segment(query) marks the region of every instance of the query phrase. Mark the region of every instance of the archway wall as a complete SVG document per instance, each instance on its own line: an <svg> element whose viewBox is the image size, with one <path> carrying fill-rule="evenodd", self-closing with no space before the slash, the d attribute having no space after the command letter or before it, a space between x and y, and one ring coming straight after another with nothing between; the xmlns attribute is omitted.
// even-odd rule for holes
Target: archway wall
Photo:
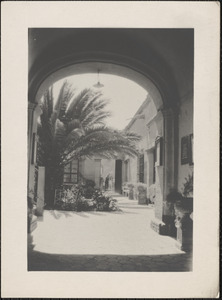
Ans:
<svg viewBox="0 0 222 300"><path fill-rule="evenodd" d="M139 72L134 70L131 68L113 63L109 63L97 61L98 62L87 62L77 63L60 69L56 71L47 77L40 85L35 97L35 102L39 103L41 98L51 85L60 80L67 77L74 75L84 74L91 73L96 73L99 68L103 72L101 73L114 75L126 78L133 81L138 84L146 90L149 94L149 96L153 101L157 109L161 109L163 106L163 102L162 97L159 91L152 81Z"/></svg>
<svg viewBox="0 0 222 300"><path fill-rule="evenodd" d="M32 28L29 31L29 47L30 51L29 60L29 101L34 102L36 94L42 82L48 77L60 69L62 69L74 64L85 62L104 62L124 66L140 73L152 81L161 93L165 105L174 107L186 92L187 87L192 85L193 41L193 29L149 29L97 28Z"/></svg>
<svg viewBox="0 0 222 300"><path fill-rule="evenodd" d="M128 161L129 169L129 181L135 185L135 191L139 182L144 183L147 187L147 197L150 201L155 203L155 217L160 220L162 220L163 212L163 203L165 195L164 189L165 171L170 169L172 173L174 173L171 168L170 161L166 162L168 163L167 168L164 168L165 162L165 145L169 148L169 143L165 140L164 119L163 109L157 109L152 98L148 94L147 98L136 113L134 118L127 127L127 130L140 134L142 137L138 144L138 149L143 161L143 166L141 170L140 158L125 157L125 160ZM161 142L166 141L161 144L161 157L156 158L156 140L161 137ZM140 118L136 118L139 114ZM142 170L142 176L140 175Z"/></svg>
<svg viewBox="0 0 222 300"><path fill-rule="evenodd" d="M163 166L157 166L162 192L162 200L164 200L171 187L179 187L192 167L188 164L181 164L181 137L192 134L193 110L193 30L185 29L174 30L170 29L98 29L67 29L30 29L30 47L29 76L29 102L38 103L45 90L53 83L67 76L84 73L95 73L99 67L104 73L118 75L134 81L147 90L150 97L153 102L158 116L162 117L162 124L157 122L159 135L164 137ZM158 215L163 213L163 201L160 202L161 210Z"/></svg>
<svg viewBox="0 0 222 300"><path fill-rule="evenodd" d="M185 182L188 177L193 174L194 169L193 152L193 145L192 145L194 129L193 131L193 114L194 110L193 103L193 94L194 93L190 92L182 99L181 100L181 104L179 108L178 117L178 138L179 142L178 153L178 179L177 186L179 191L183 191ZM182 161L182 139L185 139L184 138L188 140L189 151L188 156L189 156L187 160L186 161Z"/></svg>

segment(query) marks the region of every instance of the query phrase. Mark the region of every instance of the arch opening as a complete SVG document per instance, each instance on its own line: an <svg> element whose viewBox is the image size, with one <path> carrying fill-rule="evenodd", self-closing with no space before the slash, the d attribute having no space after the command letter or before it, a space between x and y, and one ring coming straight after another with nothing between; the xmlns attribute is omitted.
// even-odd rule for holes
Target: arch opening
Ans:
<svg viewBox="0 0 222 300"><path fill-rule="evenodd" d="M73 64L69 66L58 70L54 72L45 79L40 85L36 94L35 101L37 103L39 103L41 98L47 89L54 83L64 78L74 75L84 74L91 73L96 73L99 68L102 74L106 74L115 75L121 77L126 78L136 83L146 90L149 96L154 103L157 110L161 109L163 106L163 99L159 90L152 81L142 74L128 67L118 65L113 63L95 62L85 62Z"/></svg>
<svg viewBox="0 0 222 300"><path fill-rule="evenodd" d="M156 231L162 234L175 235L173 219L171 208L166 206L167 196L171 189L178 186L177 182L179 163L179 130L185 134L190 133L191 128L183 128L188 122L185 116L181 123L178 108L182 107L181 98L182 92L178 92L183 83L186 82L186 68L183 68L183 63L187 61L182 58L188 56L186 49L181 52L175 48L174 33L171 38L160 35L158 40L153 32L155 38L151 39L151 35L147 35L147 42L142 38L140 42L135 39L130 40L126 34L125 38L128 42L124 43L121 35L116 39L121 43L114 43L107 34L99 35L95 41L89 32L84 39L81 35L78 39L68 36L65 40L58 38L57 43L41 43L45 46L30 66L29 77L29 100L34 110L45 92L54 83L73 75L86 74L96 74L99 68L103 74L115 75L131 80L139 85L148 92L147 103L139 109L140 118L136 118L129 122L128 129L135 129L142 133L144 139L139 146L140 153L139 163L126 156L116 161L117 176L120 183L115 187L117 191L121 191L123 181L138 181L147 185L148 195L153 197L155 205L155 218L151 223L151 227ZM30 107L30 116L29 125L30 158L34 148L31 142L35 138L36 128L31 126L36 125L33 115L32 107ZM100 186L101 160L95 157L91 170L98 186ZM30 160L30 169L34 169L34 165ZM29 175L31 184L35 181ZM176 54L180 53L181 55L178 59ZM90 168L85 165L85 169L89 170ZM106 36L107 43L103 43ZM192 97L188 103L192 104ZM183 45L176 40L178 45ZM161 41L158 46L157 40ZM181 73L181 77L176 76ZM130 173L133 169L134 174Z"/></svg>

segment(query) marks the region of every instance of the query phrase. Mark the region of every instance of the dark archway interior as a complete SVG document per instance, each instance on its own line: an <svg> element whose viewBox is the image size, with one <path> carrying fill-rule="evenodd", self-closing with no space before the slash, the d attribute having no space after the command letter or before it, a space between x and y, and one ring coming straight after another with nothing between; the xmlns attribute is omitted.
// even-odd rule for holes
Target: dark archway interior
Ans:
<svg viewBox="0 0 222 300"><path fill-rule="evenodd" d="M122 160L116 160L115 165L115 192L120 193L122 192Z"/></svg>
<svg viewBox="0 0 222 300"><path fill-rule="evenodd" d="M174 226L174 215L169 207L165 205L167 196L173 188L179 189L183 181L193 168L188 158L188 154L191 150L187 143L187 164L183 165L179 158L182 151L180 140L185 137L190 139L193 133L193 91L194 29L164 29L84 28L30 28L29 33L29 92L28 96L29 104L29 187L34 186L34 178L35 164L31 162L32 142L36 133L37 118L40 113L39 99L51 84L65 77L77 74L97 73L98 66L102 66L105 74L111 74L120 76L130 79L139 84L148 91L147 100L155 104L148 109L143 104L140 112L144 111L144 124L135 128L143 135L144 143L140 145L144 156L139 166L141 174L145 175L145 165L144 158L146 158L146 167L149 163L150 168L146 170L146 189L150 189L149 196L155 196L155 218L149 219L150 227L160 234L172 236L172 226ZM120 193L125 167L122 171L122 161L117 159L115 173L116 191ZM155 182L149 180L154 167L146 153L155 150L159 155L155 162ZM138 205L143 203L148 193L143 191L138 197ZM137 184L137 166L132 163L134 174L134 180ZM156 142L161 136L163 140L162 147L160 142L158 148ZM126 181L131 180L132 176L128 176ZM188 246L192 248L192 239ZM180 246L185 246L181 241ZM153 115L148 115L149 111Z"/></svg>
<svg viewBox="0 0 222 300"><path fill-rule="evenodd" d="M119 64L125 66L141 73L151 80L156 86L161 94L166 106L173 106L177 105L178 99L181 99L187 91L193 89L193 29L133 29L81 28L77 29L63 28L31 28L29 31L29 101L34 102L35 96L41 83L50 75L54 72L71 64L86 62L103 62Z"/></svg>

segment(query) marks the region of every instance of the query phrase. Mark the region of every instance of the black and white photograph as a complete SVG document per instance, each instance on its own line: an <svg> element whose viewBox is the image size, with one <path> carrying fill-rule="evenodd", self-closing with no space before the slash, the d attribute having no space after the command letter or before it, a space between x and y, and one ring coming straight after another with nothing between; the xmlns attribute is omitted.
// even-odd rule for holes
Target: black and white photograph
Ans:
<svg viewBox="0 0 222 300"><path fill-rule="evenodd" d="M218 140L219 118L217 114L219 101L219 13L217 3L207 3L208 11L202 2L181 5L176 1L168 6L164 3L127 1L118 3L90 2L26 3L19 4L12 1L11 5L4 5L3 34L3 56L7 58L2 70L7 74L3 80L3 109L9 113L9 106L13 114L2 121L10 123L13 133L4 144L3 153L7 155L2 167L5 171L3 190L3 254L6 258L3 265L5 297L142 297L216 297L218 293L218 231L219 213L218 174L214 174L219 164ZM21 27L20 31L16 29L16 19ZM204 21L211 22L212 29ZM6 65L12 72L8 75ZM11 291L9 282L14 283ZM15 8L21 8L16 15ZM10 60L9 53L15 53ZM6 168L5 161L10 161ZM15 278L10 276L15 271Z"/></svg>
<svg viewBox="0 0 222 300"><path fill-rule="evenodd" d="M28 224L29 241L28 264L28 271L114 271L179 272L192 271L193 211L193 180L195 163L189 166L189 135L193 134L193 87L194 57L194 29L162 29L80 28L29 28L28 32L29 54L29 100L28 114L29 120L28 144L29 148L28 203L29 207ZM177 158L181 152L181 161Z"/></svg>

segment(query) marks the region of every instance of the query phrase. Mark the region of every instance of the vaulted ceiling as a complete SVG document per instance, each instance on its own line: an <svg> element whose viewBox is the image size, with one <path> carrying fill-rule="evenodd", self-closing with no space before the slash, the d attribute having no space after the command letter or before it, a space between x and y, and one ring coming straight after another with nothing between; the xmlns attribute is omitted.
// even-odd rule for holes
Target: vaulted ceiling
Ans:
<svg viewBox="0 0 222 300"><path fill-rule="evenodd" d="M29 31L29 96L32 100L35 96L40 85L50 75L57 71L73 64L91 62L103 62L115 64L130 68L142 74L151 80L160 91L163 96L173 103L180 101L185 94L192 91L193 87L194 31L191 29L156 29L92 28L30 28ZM96 72L96 68L92 71Z"/></svg>

